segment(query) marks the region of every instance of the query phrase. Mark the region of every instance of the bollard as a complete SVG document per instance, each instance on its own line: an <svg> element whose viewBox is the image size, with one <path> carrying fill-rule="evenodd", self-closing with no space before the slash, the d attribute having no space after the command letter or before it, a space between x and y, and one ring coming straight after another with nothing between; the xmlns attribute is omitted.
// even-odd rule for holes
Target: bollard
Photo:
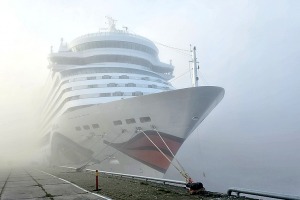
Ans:
<svg viewBox="0 0 300 200"><path fill-rule="evenodd" d="M98 178L99 174L98 170L96 170L96 191L98 191Z"/></svg>

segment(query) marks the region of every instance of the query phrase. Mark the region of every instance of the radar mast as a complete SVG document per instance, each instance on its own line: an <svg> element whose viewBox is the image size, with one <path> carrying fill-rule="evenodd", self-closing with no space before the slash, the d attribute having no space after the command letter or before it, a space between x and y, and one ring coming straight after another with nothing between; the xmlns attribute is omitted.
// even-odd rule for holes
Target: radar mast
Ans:
<svg viewBox="0 0 300 200"><path fill-rule="evenodd" d="M110 16L106 16L108 27L108 31L113 32L117 31L115 22L118 20L115 20L111 17Z"/></svg>

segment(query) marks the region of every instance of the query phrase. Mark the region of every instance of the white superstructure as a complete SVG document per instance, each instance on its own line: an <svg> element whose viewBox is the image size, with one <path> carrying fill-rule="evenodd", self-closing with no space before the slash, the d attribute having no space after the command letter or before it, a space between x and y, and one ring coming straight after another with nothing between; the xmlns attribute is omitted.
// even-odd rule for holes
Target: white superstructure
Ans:
<svg viewBox="0 0 300 200"><path fill-rule="evenodd" d="M224 97L224 89L217 87L199 87L176 90L168 82L172 77L174 67L170 64L166 64L159 61L157 47L149 40L143 37L120 30L115 29L114 19L109 18L109 26L108 31L84 35L79 37L67 44L62 40L58 52L51 52L49 56L49 69L51 73L47 85L47 91L42 109L41 131L43 135L42 144L42 152L46 154L46 159L52 163L77 166L87 163L94 163L91 165L99 165L101 169L114 170L131 173L155 176L160 176L165 173L170 164L169 160L161 155L160 150L173 159L171 154L176 153L184 141L218 103ZM118 167L111 165L110 158L118 160ZM168 152L168 148L161 141L167 144L172 153Z"/></svg>
<svg viewBox="0 0 300 200"><path fill-rule="evenodd" d="M49 56L50 63L48 67L51 71L50 82L43 111L43 128L47 128L47 124L56 117L66 112L101 103L111 102L116 100L166 91L174 89L167 81L173 77L172 74L174 67L170 64L166 64L159 61L158 56L158 50L154 44L149 40L143 37L129 33L125 31L115 29L112 23L109 31L84 35L75 39L68 44L61 41L59 49L57 53L52 52Z"/></svg>

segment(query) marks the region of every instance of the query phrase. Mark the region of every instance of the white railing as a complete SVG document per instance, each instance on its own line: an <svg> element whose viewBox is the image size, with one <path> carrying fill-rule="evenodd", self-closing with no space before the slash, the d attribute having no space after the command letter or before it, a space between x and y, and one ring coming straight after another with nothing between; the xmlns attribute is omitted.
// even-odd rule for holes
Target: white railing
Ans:
<svg viewBox="0 0 300 200"><path fill-rule="evenodd" d="M142 176L127 174L113 172L103 171L98 171L101 175L101 173L113 176L117 176L127 178L137 179L138 180L151 181L153 182L167 184L177 186L185 186L186 184L186 182L177 180L165 179L150 177ZM61 168L65 168L72 169L77 171L81 171L81 170L80 168L76 168L67 166L57 166ZM90 172L95 172L96 174L96 170L94 169L84 169L83 167L82 171L83 170Z"/></svg>
<svg viewBox="0 0 300 200"><path fill-rule="evenodd" d="M99 173L103 173L107 175L117 176L126 178L130 178L139 180L155 182L177 186L185 186L186 184L186 182L177 180L165 179L150 177L142 176L127 174L111 172L103 171L99 171ZM91 169L84 169L87 171L91 172L95 172L95 170Z"/></svg>
<svg viewBox="0 0 300 200"><path fill-rule="evenodd" d="M300 200L300 196L296 196L288 195L284 194L274 193L263 191L254 190L241 188L229 188L227 192L228 195L231 196L233 192L236 193L237 196L240 196L240 194L245 194L257 196L273 198L277 199L294 200Z"/></svg>

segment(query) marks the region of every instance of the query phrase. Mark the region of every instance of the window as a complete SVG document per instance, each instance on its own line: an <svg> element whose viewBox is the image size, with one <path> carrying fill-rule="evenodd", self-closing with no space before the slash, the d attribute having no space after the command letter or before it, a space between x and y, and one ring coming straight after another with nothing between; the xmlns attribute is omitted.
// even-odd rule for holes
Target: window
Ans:
<svg viewBox="0 0 300 200"><path fill-rule="evenodd" d="M120 77L119 75L119 79L129 79L129 76L125 75L121 75Z"/></svg>
<svg viewBox="0 0 300 200"><path fill-rule="evenodd" d="M125 87L136 87L136 84L132 83L127 83L129 84L125 84Z"/></svg>
<svg viewBox="0 0 300 200"><path fill-rule="evenodd" d="M149 117L141 117L140 120L141 123L150 122L151 122L151 118Z"/></svg>
<svg viewBox="0 0 300 200"><path fill-rule="evenodd" d="M90 130L90 126L89 125L85 125L82 127L86 130Z"/></svg>
<svg viewBox="0 0 300 200"><path fill-rule="evenodd" d="M100 97L110 97L111 95L111 93L100 93Z"/></svg>
<svg viewBox="0 0 300 200"><path fill-rule="evenodd" d="M99 129L99 124L92 124L92 127L95 129Z"/></svg>
<svg viewBox="0 0 300 200"><path fill-rule="evenodd" d="M78 126L76 127L75 128L76 131L81 131L81 127Z"/></svg>
<svg viewBox="0 0 300 200"><path fill-rule="evenodd" d="M133 92L132 95L133 96L142 96L144 94L142 92L138 91L137 92Z"/></svg>
<svg viewBox="0 0 300 200"><path fill-rule="evenodd" d="M113 121L113 124L116 125L122 125L122 121L120 120L116 120L118 121Z"/></svg>
<svg viewBox="0 0 300 200"><path fill-rule="evenodd" d="M136 123L135 119L133 118L129 119L126 119L126 123L129 124Z"/></svg>
<svg viewBox="0 0 300 200"><path fill-rule="evenodd" d="M122 92L115 92L114 91L113 96L123 96L125 94Z"/></svg>
<svg viewBox="0 0 300 200"><path fill-rule="evenodd" d="M115 83L111 83L107 84L107 87L117 87L117 84Z"/></svg>
<svg viewBox="0 0 300 200"><path fill-rule="evenodd" d="M148 85L148 88L157 88L157 85L151 84L153 85Z"/></svg>
<svg viewBox="0 0 300 200"><path fill-rule="evenodd" d="M92 85L88 85L88 88L97 88L99 86L96 84Z"/></svg>
<svg viewBox="0 0 300 200"><path fill-rule="evenodd" d="M111 79L111 76L107 75L105 75L101 77L103 78L101 79Z"/></svg>

